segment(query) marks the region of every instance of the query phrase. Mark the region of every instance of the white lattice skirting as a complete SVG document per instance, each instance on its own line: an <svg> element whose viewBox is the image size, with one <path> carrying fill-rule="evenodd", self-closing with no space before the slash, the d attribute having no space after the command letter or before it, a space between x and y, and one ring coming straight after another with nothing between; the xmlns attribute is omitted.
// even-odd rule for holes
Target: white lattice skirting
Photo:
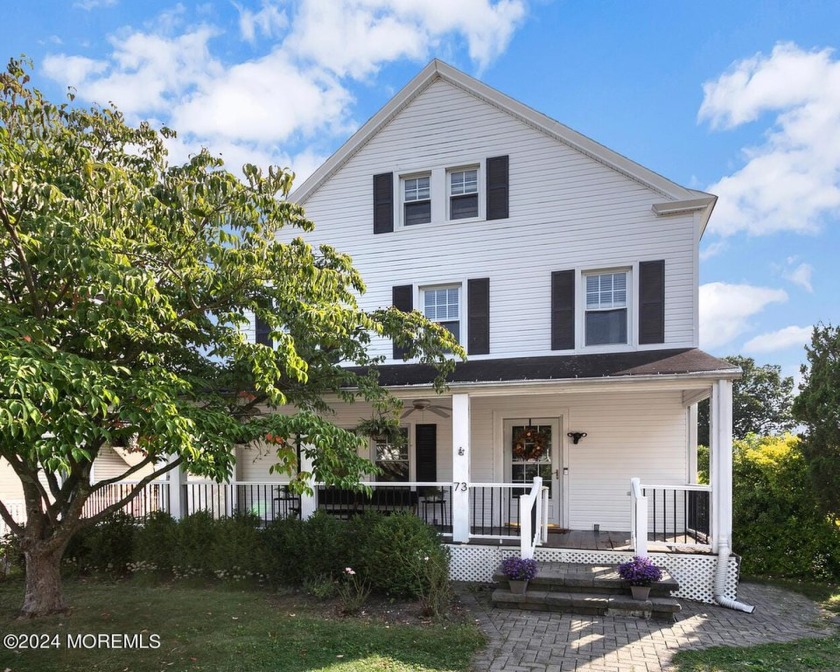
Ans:
<svg viewBox="0 0 840 672"><path fill-rule="evenodd" d="M650 553L650 557L657 565L666 569L681 586L675 597L707 603L714 603L713 595L715 575L717 566L717 556L710 555ZM489 582L504 558L518 554L518 549L509 547L467 545L448 545L451 553L450 579L460 581ZM632 552L608 551L594 551L546 548L536 548L535 560L552 562L617 564L632 558ZM736 600L739 575L739 559L733 555L729 561L725 597Z"/></svg>

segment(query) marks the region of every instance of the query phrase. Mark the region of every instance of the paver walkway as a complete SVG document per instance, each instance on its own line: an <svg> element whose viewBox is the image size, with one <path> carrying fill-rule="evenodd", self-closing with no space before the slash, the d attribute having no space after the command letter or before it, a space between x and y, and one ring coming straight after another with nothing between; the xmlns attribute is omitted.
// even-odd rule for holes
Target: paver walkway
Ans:
<svg viewBox="0 0 840 672"><path fill-rule="evenodd" d="M739 600L757 607L753 614L682 600L683 609L674 623L622 617L585 616L493 608L489 599L490 590L471 590L463 586L459 588L462 601L473 613L490 641L487 647L472 661L475 672L558 672L570 670L589 672L656 672L670 670L672 656L681 649L696 649L719 645L745 646L828 635L839 630L836 622L829 621L815 604L801 595L770 586L742 583L739 588Z"/></svg>

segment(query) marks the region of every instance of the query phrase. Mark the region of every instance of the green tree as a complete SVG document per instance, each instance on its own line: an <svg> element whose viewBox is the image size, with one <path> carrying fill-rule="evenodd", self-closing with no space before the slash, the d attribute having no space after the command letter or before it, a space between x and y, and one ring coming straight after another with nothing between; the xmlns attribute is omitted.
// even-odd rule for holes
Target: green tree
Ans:
<svg viewBox="0 0 840 672"><path fill-rule="evenodd" d="M733 383L733 438L744 439L750 433L761 435L780 434L793 429L796 423L792 415L793 391L793 378L781 376L781 366L768 364L758 366L752 357L736 356L726 356L725 360L741 368L743 377ZM709 401L705 400L698 405L698 444L709 446Z"/></svg>
<svg viewBox="0 0 840 672"><path fill-rule="evenodd" d="M324 420L327 394L346 401L362 397L385 409L397 407L376 379L377 360L367 353L371 338L389 337L408 349L408 355L438 368L437 387L462 351L445 330L416 313L404 314L392 308L363 311L356 301L365 288L349 257L324 244L316 250L299 237L277 241L280 228L312 230L300 206L285 199L294 176L287 170L244 167L244 182L222 169L222 161L203 150L182 166L169 166L163 142L173 131L128 126L117 109L51 104L33 87L21 62L12 60L0 78L0 409L0 457L7 459L23 486L27 524L18 526L0 501L0 515L19 538L27 565L22 615L36 616L65 610L59 572L60 559L72 535L128 502L150 480L182 466L192 473L223 481L231 472L233 448L269 434L277 447L277 470L296 474L297 450L292 437L302 437L302 451L313 459L313 473L299 473L293 487L305 490L309 477L347 487L373 466L356 455L361 438ZM143 460L116 478L91 484L91 464L104 446L138 436ZM95 516L83 516L85 502L110 482L131 477L143 468L154 468L127 497ZM269 325L275 348L248 342L242 333L254 313ZM295 405L293 416L259 411L285 404Z"/></svg>
<svg viewBox="0 0 840 672"><path fill-rule="evenodd" d="M836 517L840 514L840 328L821 324L814 327L810 346L806 346L807 364L802 366L803 381L793 407L794 416L805 426L803 452L808 463L811 480L825 512Z"/></svg>
<svg viewBox="0 0 840 672"><path fill-rule="evenodd" d="M751 574L837 580L840 576L840 529L821 512L808 476L808 466L802 452L802 440L790 434L778 436L759 436L752 434L743 439L734 441L733 478L733 537L743 561L742 571Z"/></svg>

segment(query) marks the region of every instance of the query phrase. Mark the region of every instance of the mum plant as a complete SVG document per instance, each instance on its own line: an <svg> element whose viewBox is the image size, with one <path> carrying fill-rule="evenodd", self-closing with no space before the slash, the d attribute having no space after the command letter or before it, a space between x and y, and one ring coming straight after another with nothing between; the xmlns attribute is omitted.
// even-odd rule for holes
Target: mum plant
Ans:
<svg viewBox="0 0 840 672"><path fill-rule="evenodd" d="M538 570L537 564L535 560L518 557L508 557L502 563L502 573L510 580L520 580L529 581L536 577Z"/></svg>
<svg viewBox="0 0 840 672"><path fill-rule="evenodd" d="M632 560L618 565L618 572L621 578L629 582L631 586L649 586L654 582L660 581L662 577L662 573L661 569L653 564L649 558L645 557L634 556Z"/></svg>

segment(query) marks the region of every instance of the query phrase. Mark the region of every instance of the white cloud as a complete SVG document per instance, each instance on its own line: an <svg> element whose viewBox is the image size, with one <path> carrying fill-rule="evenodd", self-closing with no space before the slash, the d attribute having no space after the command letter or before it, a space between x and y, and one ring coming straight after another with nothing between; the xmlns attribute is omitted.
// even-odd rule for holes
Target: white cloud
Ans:
<svg viewBox="0 0 840 672"><path fill-rule="evenodd" d="M102 7L110 7L116 5L118 0L80 0L73 3L73 7L82 9L88 11Z"/></svg>
<svg viewBox="0 0 840 672"><path fill-rule="evenodd" d="M699 256L701 261L705 261L725 251L728 247L728 243L724 240L718 240L714 242L705 244L703 248L700 251Z"/></svg>
<svg viewBox="0 0 840 672"><path fill-rule="evenodd" d="M471 58L480 69L504 50L525 14L525 0L301 0L287 10L276 0L263 0L259 10L238 6L238 32L253 45L267 41L258 57L229 63L215 53L213 39L226 32L226 27L207 24L189 25L188 11L179 3L139 29L128 27L109 37L111 52L100 61L71 54L50 55L45 62L45 73L57 82L76 86L79 98L104 104L113 101L131 122L153 118L174 128L181 136L170 148L172 158L197 151L202 145L227 157L230 164L297 161L292 167L301 175L311 173L310 159L321 154L304 146L309 140L324 148L359 125L350 117L354 99L349 88L392 60L406 58L418 60L427 58L431 49L466 41Z"/></svg>
<svg viewBox="0 0 840 672"><path fill-rule="evenodd" d="M269 38L277 37L289 26L289 20L284 11L270 1L264 0L262 4L262 9L256 12L233 3L239 12L239 27L242 38L251 43L255 43L259 35Z"/></svg>
<svg viewBox="0 0 840 672"><path fill-rule="evenodd" d="M760 120L766 114L774 115L773 125L765 134L763 144L744 149L745 166L706 188L720 197L709 230L726 237L742 230L755 236L779 231L816 232L827 217L840 214L840 61L834 59L832 50L805 51L790 43L776 45L769 57L762 54L737 62L716 80L704 83L704 99L698 114L700 120L708 121L713 129L729 129Z"/></svg>
<svg viewBox="0 0 840 672"><path fill-rule="evenodd" d="M811 280L813 271L813 267L807 263L802 263L794 268L783 272L783 277L794 284L799 286L812 293L813 292L813 288Z"/></svg>
<svg viewBox="0 0 840 672"><path fill-rule="evenodd" d="M525 0L461 0L457 3L450 0L309 0L300 4L287 45L294 52L328 68L340 76L351 76L359 80L374 72L385 62L401 58L426 59L430 49L437 47L447 36L466 39L470 57L481 70L505 50L515 30L525 17L526 5Z"/></svg>
<svg viewBox="0 0 840 672"><path fill-rule="evenodd" d="M811 341L812 327L789 326L782 329L772 332L761 334L751 339L744 344L743 349L749 352L764 353L773 352L796 346L802 347Z"/></svg>
<svg viewBox="0 0 840 672"><path fill-rule="evenodd" d="M743 284L739 285L719 282L701 285L699 290L700 310L700 345L705 349L713 349L726 345L751 328L750 318L759 313L768 305L775 302L783 302L787 300L787 294L783 290L760 287Z"/></svg>

